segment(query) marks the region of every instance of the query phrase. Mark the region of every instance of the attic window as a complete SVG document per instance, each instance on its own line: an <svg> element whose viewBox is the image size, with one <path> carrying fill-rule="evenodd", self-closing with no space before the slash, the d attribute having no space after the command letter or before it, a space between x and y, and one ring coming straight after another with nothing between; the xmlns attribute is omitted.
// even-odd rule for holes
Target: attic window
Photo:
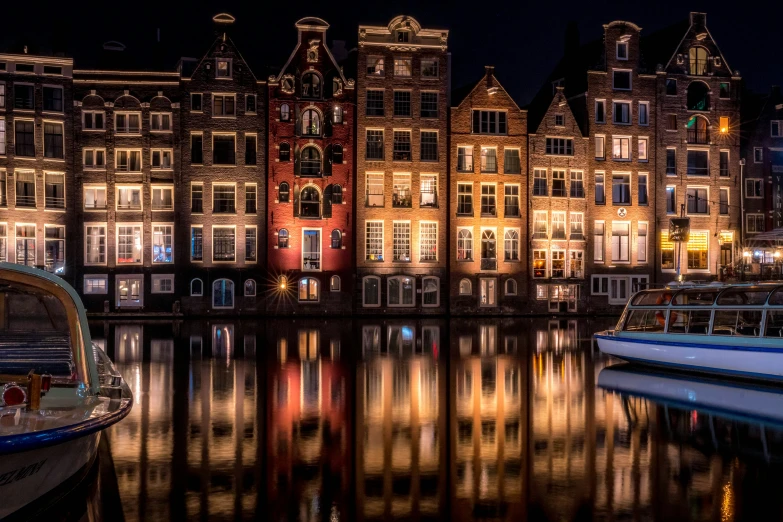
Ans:
<svg viewBox="0 0 783 522"><path fill-rule="evenodd" d="M410 35L409 31L402 31L402 30L397 32L397 42L404 43L406 43L410 41Z"/></svg>
<svg viewBox="0 0 783 522"><path fill-rule="evenodd" d="M555 117L555 125L558 126L564 126L564 115L562 114L556 114Z"/></svg>
<svg viewBox="0 0 783 522"><path fill-rule="evenodd" d="M216 78L231 78L231 61L226 59L217 59L216 64Z"/></svg>
<svg viewBox="0 0 783 522"><path fill-rule="evenodd" d="M124 44L118 41L108 41L103 44L103 49L109 51L123 51L127 48Z"/></svg>
<svg viewBox="0 0 783 522"><path fill-rule="evenodd" d="M628 60L628 41L618 41L616 44L616 58L619 60Z"/></svg>
<svg viewBox="0 0 783 522"><path fill-rule="evenodd" d="M20 72L33 73L34 71L34 65L32 64L24 64L18 63L15 68L16 72Z"/></svg>

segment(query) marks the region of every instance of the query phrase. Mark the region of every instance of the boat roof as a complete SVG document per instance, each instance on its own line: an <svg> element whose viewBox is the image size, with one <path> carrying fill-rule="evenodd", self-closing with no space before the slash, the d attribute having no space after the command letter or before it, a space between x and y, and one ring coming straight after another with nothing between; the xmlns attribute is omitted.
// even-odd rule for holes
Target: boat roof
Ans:
<svg viewBox="0 0 783 522"><path fill-rule="evenodd" d="M677 306L724 306L728 307L743 306L783 306L783 281L779 282L713 284L667 286L663 288L642 290L634 294L628 302L629 307L641 306L648 307L652 306L663 307L672 305Z"/></svg>

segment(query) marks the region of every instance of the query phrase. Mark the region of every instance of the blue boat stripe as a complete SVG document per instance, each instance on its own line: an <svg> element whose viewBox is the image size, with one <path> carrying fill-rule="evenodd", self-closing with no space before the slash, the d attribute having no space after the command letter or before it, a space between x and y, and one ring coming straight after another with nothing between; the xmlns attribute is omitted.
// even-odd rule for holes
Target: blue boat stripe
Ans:
<svg viewBox="0 0 783 522"><path fill-rule="evenodd" d="M651 366L666 367L675 369L695 371L711 374L720 374L737 377L751 377L755 379L761 379L769 381L773 380L778 381L783 379L783 375L760 373L701 366L697 365L690 365L682 363L656 361L632 357L609 354L614 357L633 363L642 365Z"/></svg>
<svg viewBox="0 0 783 522"><path fill-rule="evenodd" d="M662 341L654 340L594 334L594 338L618 342L628 342L636 344L644 344L659 345L674 346L690 348L709 349L733 351L755 352L766 353L783 353L783 348L750 347L731 345L710 344L685 342L673 340Z"/></svg>

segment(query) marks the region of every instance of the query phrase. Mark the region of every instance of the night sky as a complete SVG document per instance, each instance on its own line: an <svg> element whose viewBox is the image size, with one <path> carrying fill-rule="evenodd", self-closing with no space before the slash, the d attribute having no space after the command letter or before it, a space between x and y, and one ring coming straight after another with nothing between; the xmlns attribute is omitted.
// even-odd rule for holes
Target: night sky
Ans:
<svg viewBox="0 0 783 522"><path fill-rule="evenodd" d="M331 24L328 39L346 40L349 48L356 46L358 24L384 25L398 14L411 14L425 27L450 29L449 48L452 54L454 88L477 81L483 73L483 65L495 65L499 79L521 105L527 104L563 54L565 28L569 21L577 21L582 43L602 37L602 25L613 20L629 20L643 27L643 36L686 18L691 10L707 11L707 24L731 67L739 70L750 89L765 94L773 84L783 84L783 2L666 2L628 0L624 2L540 1L527 5L516 1L442 2L372 0L364 2L270 0L247 2L194 2L185 7L149 2L9 2L2 9L8 18L0 35L0 49L7 50L29 45L31 49L62 51L76 58L76 68L88 68L106 40L120 40L150 68L173 68L179 56L201 57L213 37L212 15L226 11L237 17L233 37L256 74L262 80L284 63L296 42L295 21L306 16L319 16ZM161 32L162 48L155 49L157 27ZM481 5L487 6L487 14L482 16Z"/></svg>

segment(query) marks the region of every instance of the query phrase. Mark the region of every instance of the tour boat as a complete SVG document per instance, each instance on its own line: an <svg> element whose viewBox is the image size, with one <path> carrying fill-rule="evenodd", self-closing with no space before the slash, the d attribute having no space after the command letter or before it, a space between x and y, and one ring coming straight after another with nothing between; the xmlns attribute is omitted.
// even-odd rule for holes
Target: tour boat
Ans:
<svg viewBox="0 0 783 522"><path fill-rule="evenodd" d="M85 311L75 290L57 276L44 271L0 262L0 431L0 518L27 519L48 503L39 500L54 500L68 492L89 469L95 457L102 430L123 419L132 408L132 396L129 388L103 351L91 342Z"/></svg>
<svg viewBox="0 0 783 522"><path fill-rule="evenodd" d="M629 361L654 365L682 368L695 371L719 373L749 378L783 379L783 283L765 283L761 284L721 284L670 286L666 288L640 291L632 296L614 330L599 332L594 335L601 352Z"/></svg>

